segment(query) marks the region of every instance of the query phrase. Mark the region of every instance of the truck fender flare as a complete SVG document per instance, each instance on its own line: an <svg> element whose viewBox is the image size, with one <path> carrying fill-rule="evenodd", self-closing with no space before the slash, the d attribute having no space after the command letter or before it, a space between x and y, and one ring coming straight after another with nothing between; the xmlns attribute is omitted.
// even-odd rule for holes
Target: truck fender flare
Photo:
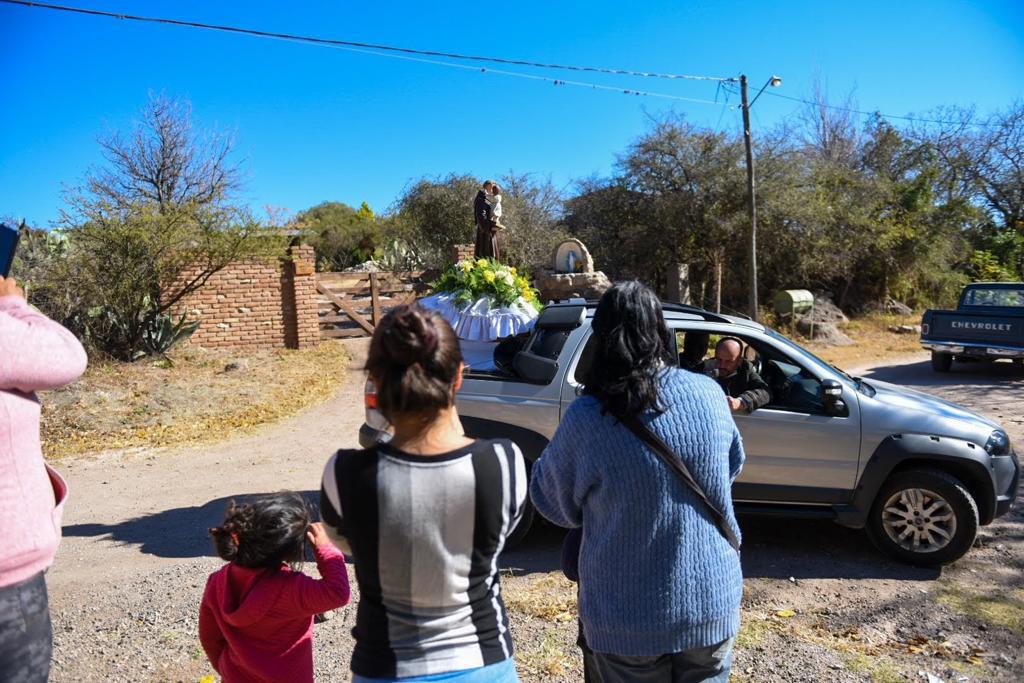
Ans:
<svg viewBox="0 0 1024 683"><path fill-rule="evenodd" d="M837 507L837 521L844 526L862 528L866 522L877 493L894 471L918 464L922 467L930 467L948 472L961 479L977 501L982 525L993 519L995 482L988 464L991 457L981 446L963 439L925 434L894 434L884 439L869 458L859 479L851 505Z"/></svg>

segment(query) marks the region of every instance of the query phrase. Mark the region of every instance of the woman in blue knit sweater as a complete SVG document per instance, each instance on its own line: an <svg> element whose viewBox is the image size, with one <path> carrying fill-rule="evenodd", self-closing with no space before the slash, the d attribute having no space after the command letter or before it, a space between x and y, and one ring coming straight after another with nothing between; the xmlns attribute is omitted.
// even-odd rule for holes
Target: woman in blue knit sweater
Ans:
<svg viewBox="0 0 1024 683"><path fill-rule="evenodd" d="M741 438L719 386L707 377L670 367L672 343L657 297L644 285L634 281L616 284L600 300L593 319L595 354L585 376L585 393L568 408L553 439L533 467L530 494L537 511L556 524L567 528L584 527L579 566L579 606L587 681L602 683L621 681L727 681L731 661L732 644L739 627L742 575L739 557L697 496L618 419L636 415L678 455L738 537L730 490L744 460Z"/></svg>

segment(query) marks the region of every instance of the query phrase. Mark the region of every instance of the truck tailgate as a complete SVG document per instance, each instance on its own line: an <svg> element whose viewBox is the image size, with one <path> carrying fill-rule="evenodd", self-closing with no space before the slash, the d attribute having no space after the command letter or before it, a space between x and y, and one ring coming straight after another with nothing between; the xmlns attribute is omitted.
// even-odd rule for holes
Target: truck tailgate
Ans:
<svg viewBox="0 0 1024 683"><path fill-rule="evenodd" d="M986 343L1008 346L1024 346L1024 317L1005 316L972 311L933 311L928 330L922 330L922 339L926 340Z"/></svg>

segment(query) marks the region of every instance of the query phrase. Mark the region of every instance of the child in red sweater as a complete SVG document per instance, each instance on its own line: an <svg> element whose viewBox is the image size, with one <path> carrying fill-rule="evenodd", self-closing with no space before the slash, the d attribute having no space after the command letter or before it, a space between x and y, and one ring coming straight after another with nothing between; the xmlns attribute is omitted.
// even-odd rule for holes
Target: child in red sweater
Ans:
<svg viewBox="0 0 1024 683"><path fill-rule="evenodd" d="M343 555L328 539L321 523L311 523L308 507L300 494L290 492L262 496L243 504L230 503L223 525L209 529L219 556L230 562L209 577L202 602L199 621L200 641L213 667L226 683L238 681L307 683L313 681L312 627L314 615L345 605L350 601L350 588ZM312 544L321 580L311 578L291 566L302 560L306 539Z"/></svg>

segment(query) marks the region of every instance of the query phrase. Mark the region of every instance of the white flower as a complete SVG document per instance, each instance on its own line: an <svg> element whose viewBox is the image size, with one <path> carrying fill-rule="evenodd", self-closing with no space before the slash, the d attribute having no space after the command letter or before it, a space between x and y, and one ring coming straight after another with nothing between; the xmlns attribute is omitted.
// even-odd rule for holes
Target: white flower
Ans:
<svg viewBox="0 0 1024 683"><path fill-rule="evenodd" d="M510 286L514 285L514 277L511 273L506 271L500 275L502 280L506 285Z"/></svg>

